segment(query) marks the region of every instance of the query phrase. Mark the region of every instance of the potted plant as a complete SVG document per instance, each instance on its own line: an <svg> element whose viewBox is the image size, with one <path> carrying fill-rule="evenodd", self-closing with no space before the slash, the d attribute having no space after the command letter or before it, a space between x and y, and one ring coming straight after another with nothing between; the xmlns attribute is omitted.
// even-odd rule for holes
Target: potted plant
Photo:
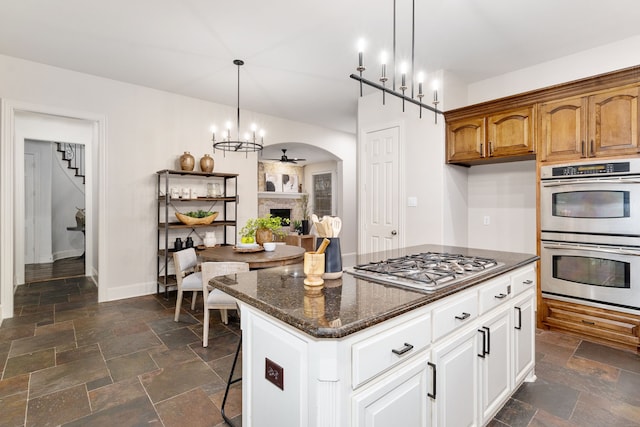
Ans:
<svg viewBox="0 0 640 427"><path fill-rule="evenodd" d="M294 220L292 226L293 224L294 229L297 234L302 234L302 221L300 220Z"/></svg>
<svg viewBox="0 0 640 427"><path fill-rule="evenodd" d="M261 245L265 242L273 241L274 234L278 236L283 236L287 234L282 229L282 224L289 224L289 220L278 217L273 217L268 213L265 217L253 218L248 219L244 227L240 230L241 240L242 243L257 243Z"/></svg>

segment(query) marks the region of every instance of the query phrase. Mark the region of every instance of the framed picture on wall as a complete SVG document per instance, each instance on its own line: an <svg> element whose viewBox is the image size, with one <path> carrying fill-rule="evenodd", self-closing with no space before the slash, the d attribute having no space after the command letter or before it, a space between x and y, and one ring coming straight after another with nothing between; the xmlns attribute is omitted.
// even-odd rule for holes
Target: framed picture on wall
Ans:
<svg viewBox="0 0 640 427"><path fill-rule="evenodd" d="M275 174L265 173L265 192L282 192L282 184L281 175Z"/></svg>
<svg viewBox="0 0 640 427"><path fill-rule="evenodd" d="M282 184L282 191L285 192L298 192L298 176L293 174L282 174L281 178Z"/></svg>

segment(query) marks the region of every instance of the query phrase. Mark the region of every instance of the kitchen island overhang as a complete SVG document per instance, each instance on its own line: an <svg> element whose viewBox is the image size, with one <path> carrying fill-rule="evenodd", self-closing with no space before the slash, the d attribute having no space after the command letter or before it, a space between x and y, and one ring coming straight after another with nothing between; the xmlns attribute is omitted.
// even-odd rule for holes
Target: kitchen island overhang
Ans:
<svg viewBox="0 0 640 427"><path fill-rule="evenodd" d="M372 282L344 274L341 279L326 281L322 296L305 294L302 264L215 278L210 284L239 299L242 315L243 345L243 425L261 425L267 414L281 425L322 425L341 426L358 425L373 414L384 414L386 409L377 407L390 398L373 398L388 388L392 396L413 381L422 384L412 392L425 395L415 412L420 425L439 425L454 414L448 414L446 394L431 395L446 385L448 346L458 338L471 348L465 356L472 367L474 389L469 417L480 423L491 413L495 413L525 377L533 378L535 317L535 255L435 245L422 245L399 250L359 256L356 262L363 263L424 251L435 251L493 257L500 262L500 266L474 278L428 293ZM480 373L499 360L505 388L488 387L499 391L480 391L488 386ZM267 360L283 369L284 389L277 388L268 378ZM496 315L502 323L493 325Z"/></svg>

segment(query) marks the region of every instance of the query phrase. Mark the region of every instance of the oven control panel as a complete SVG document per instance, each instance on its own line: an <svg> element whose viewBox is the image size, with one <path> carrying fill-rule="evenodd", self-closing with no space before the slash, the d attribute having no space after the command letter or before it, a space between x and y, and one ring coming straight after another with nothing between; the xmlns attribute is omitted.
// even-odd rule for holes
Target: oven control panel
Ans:
<svg viewBox="0 0 640 427"><path fill-rule="evenodd" d="M640 157L623 161L618 161L595 163L578 163L558 165L543 166L541 169L541 179L546 179L591 176L614 175L631 175L640 174Z"/></svg>

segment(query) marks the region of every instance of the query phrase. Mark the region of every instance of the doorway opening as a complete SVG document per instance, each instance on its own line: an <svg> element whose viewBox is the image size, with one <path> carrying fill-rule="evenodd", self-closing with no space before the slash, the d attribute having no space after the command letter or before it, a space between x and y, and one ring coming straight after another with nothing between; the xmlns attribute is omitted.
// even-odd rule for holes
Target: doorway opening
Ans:
<svg viewBox="0 0 640 427"><path fill-rule="evenodd" d="M71 143L34 140L25 140L24 148L25 204L25 283L31 283L85 276L85 182L86 174L84 145Z"/></svg>

